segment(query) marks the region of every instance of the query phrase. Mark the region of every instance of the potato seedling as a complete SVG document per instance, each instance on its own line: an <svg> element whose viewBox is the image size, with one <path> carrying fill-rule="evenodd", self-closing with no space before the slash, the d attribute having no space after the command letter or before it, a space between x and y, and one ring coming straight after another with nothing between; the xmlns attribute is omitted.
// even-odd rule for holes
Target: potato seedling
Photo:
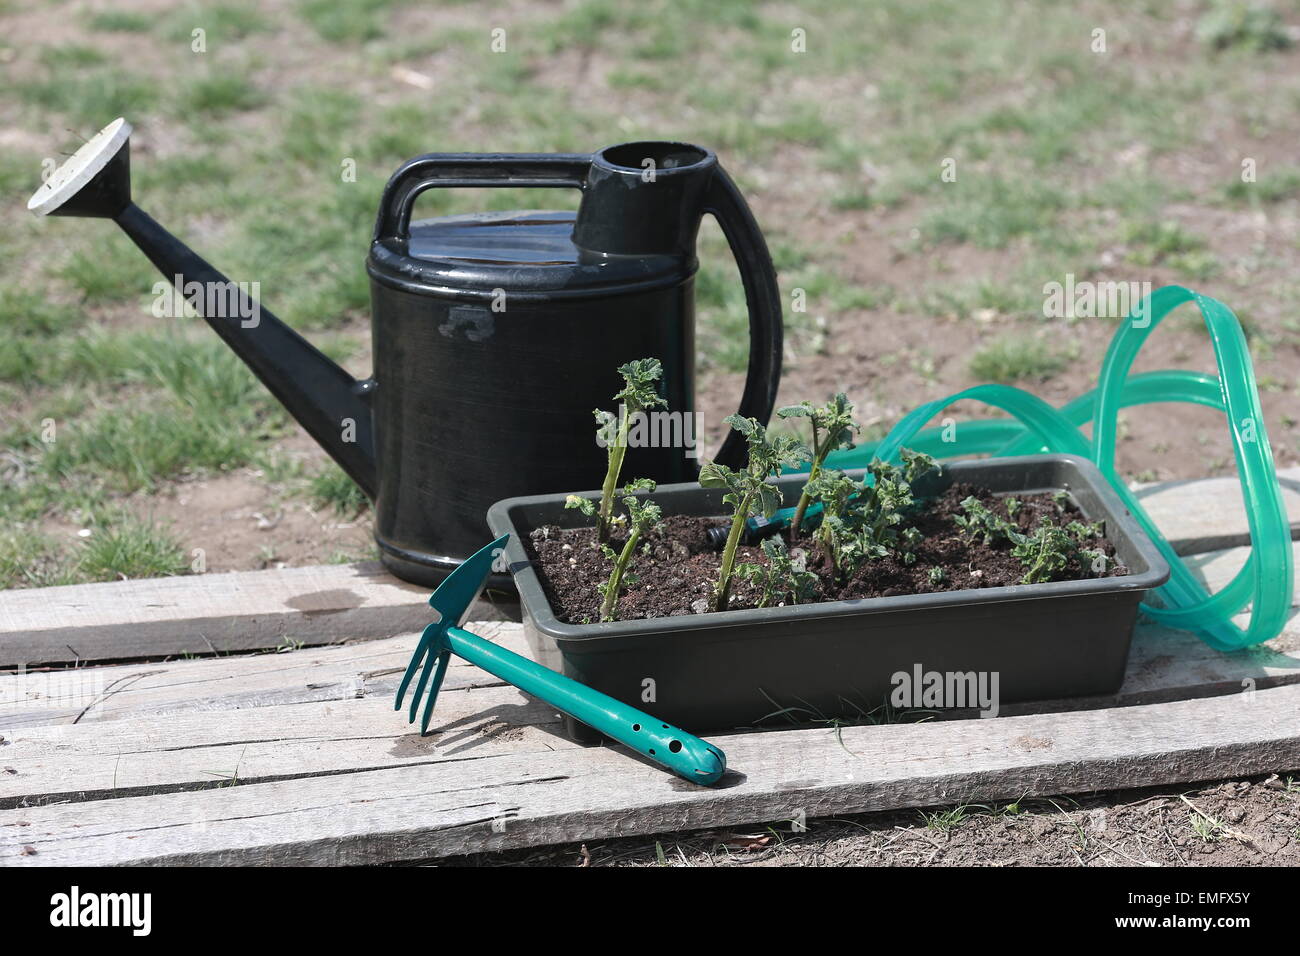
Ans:
<svg viewBox="0 0 1300 956"><path fill-rule="evenodd" d="M811 600L815 596L818 578L815 574L795 565L793 558L783 540L779 536L763 539L761 547L767 560L766 564L747 563L736 565L735 574L759 588L760 596L757 606L761 608L775 605L798 604Z"/></svg>
<svg viewBox="0 0 1300 956"><path fill-rule="evenodd" d="M849 546L852 538L852 532L847 519L851 498L862 491L862 485L836 470L826 469L805 484L803 494L822 505L821 520L814 534L832 569L838 569L841 564L840 548Z"/></svg>
<svg viewBox="0 0 1300 956"><path fill-rule="evenodd" d="M730 529L722 555L719 575L714 592L714 611L727 610L736 551L747 518L756 513L770 518L781 505L781 493L768 479L779 473L783 466L792 465L807 459L809 450L802 443L785 436L768 436L765 427L755 419L733 415L724 420L745 438L748 444L749 462L743 470L737 471L715 462L706 463L700 470L699 482L702 487L727 489L722 501L734 508Z"/></svg>
<svg viewBox="0 0 1300 956"><path fill-rule="evenodd" d="M1018 530L1013 524L989 509L973 496L969 496L960 503L965 514L954 516L953 520L965 538L970 541L982 536L985 545L991 545L998 540L1014 540L1012 536L1018 534Z"/></svg>
<svg viewBox="0 0 1300 956"><path fill-rule="evenodd" d="M1047 518L1041 518L1034 529L1029 535L1018 535L1011 551L1027 569L1021 583L1041 583L1053 580L1076 560L1081 567L1100 575L1105 572L1106 555L1104 551L1082 547L1083 542L1092 537L1101 535L1102 527L1073 520L1062 528Z"/></svg>
<svg viewBox="0 0 1300 956"><path fill-rule="evenodd" d="M864 490L855 503L859 516L862 557L876 557L903 547L901 556L906 565L916 560L912 550L920 543L921 535L915 528L904 527L904 521L915 510L916 502L912 489L913 483L937 467L930 456L904 449L902 453L903 463L898 466L876 460L868 468L872 481L864 484Z"/></svg>
<svg viewBox="0 0 1300 956"><path fill-rule="evenodd" d="M936 467L933 458L904 449L902 465L898 466L877 460L867 468L871 479L858 484L837 471L826 470L805 485L805 493L822 505L822 521L815 534L827 556L836 577L849 577L866 561L882 558L896 551L903 564L911 564L916 560L915 549L922 540L922 533L904 523L916 506L911 484Z"/></svg>
<svg viewBox="0 0 1300 956"><path fill-rule="evenodd" d="M841 449L851 449L854 445L853 436L860 428L851 415L854 407L843 392L836 394L825 406L817 407L806 401L796 405L786 406L778 410L777 415L782 419L806 417L810 419L812 438L810 465L808 476L808 483L814 482L820 474L826 457L833 451ZM798 501L790 527L791 543L795 542L801 533L806 511L813 499L806 486Z"/></svg>
<svg viewBox="0 0 1300 956"><path fill-rule="evenodd" d="M638 499L634 493L638 491L653 492L656 486L655 482L649 479L639 479L628 483L623 490L625 494L622 500L627 513L628 537L621 551L616 553L606 544L602 549L604 554L614 562L610 576L606 582L599 586L603 599L600 613L601 621L611 621L615 619L618 596L623 586L636 583L636 579L628 570L631 560L642 537L659 524L662 518L661 508L651 501Z"/></svg>
<svg viewBox="0 0 1300 956"><path fill-rule="evenodd" d="M1034 528L1026 534L1013 523L994 512L973 496L962 501L963 514L952 518L969 541L981 536L986 545L993 545L1001 541L1010 542L1012 555L1020 561L1025 570L1022 580L1023 584L1044 583L1054 580L1074 562L1098 575L1105 573L1106 559L1105 551L1084 547L1084 542L1103 533L1101 525L1074 521L1062 526L1049 518L1040 516ZM1069 499L1067 493L1059 492L1053 495L1053 502L1062 513L1068 507ZM1007 498L1008 511L1012 514L1019 510L1020 502L1013 498Z"/></svg>
<svg viewBox="0 0 1300 956"><path fill-rule="evenodd" d="M1027 535L1018 535L1012 548L1012 553L1026 569L1021 583L1030 584L1050 581L1067 567L1074 551L1074 542L1066 530L1047 518L1041 518L1033 531Z"/></svg>
<svg viewBox="0 0 1300 956"><path fill-rule="evenodd" d="M611 421L610 413L597 408L593 413L599 426L598 432L607 446L608 464L599 503L572 495L566 501L566 507L579 509L584 514L597 517L597 543L602 544L608 541L612 528L614 500L620 473L626 453L630 419L634 414L658 407L666 407L666 401L657 393L657 384L662 376L662 363L654 357L631 361L619 367L618 372L624 380L624 388L612 397L619 406L617 420Z"/></svg>

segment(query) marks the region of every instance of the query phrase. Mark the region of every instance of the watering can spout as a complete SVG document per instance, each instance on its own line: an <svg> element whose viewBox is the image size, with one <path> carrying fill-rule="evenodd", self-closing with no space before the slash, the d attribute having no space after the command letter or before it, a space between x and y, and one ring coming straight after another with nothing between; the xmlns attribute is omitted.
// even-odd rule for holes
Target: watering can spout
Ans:
<svg viewBox="0 0 1300 956"><path fill-rule="evenodd" d="M28 203L29 210L39 215L111 218L249 367L304 428L373 500L377 487L371 408L374 381L357 381L249 295L246 284L232 282L143 211L131 200L128 145L131 126L120 118L90 139L41 186Z"/></svg>

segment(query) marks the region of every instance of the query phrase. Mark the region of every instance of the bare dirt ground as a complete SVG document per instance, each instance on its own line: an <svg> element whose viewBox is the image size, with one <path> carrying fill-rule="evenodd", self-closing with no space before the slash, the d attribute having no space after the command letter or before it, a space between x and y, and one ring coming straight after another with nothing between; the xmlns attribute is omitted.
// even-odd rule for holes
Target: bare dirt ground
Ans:
<svg viewBox="0 0 1300 956"><path fill-rule="evenodd" d="M446 866L685 866L746 866L769 867L808 866L1300 866L1300 784L1272 774L1266 778L1216 783L1174 792L1168 788L1046 799L1025 799L1017 803L963 808L956 812L910 810L807 821L807 831L796 832L789 821L732 830L711 830L492 854L477 854L440 862Z"/></svg>

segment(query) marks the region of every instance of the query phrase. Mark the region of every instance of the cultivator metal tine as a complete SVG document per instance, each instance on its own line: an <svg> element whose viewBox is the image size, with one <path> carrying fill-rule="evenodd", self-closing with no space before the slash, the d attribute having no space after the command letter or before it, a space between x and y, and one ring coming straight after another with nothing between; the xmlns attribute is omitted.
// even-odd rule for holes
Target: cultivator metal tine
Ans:
<svg viewBox="0 0 1300 956"><path fill-rule="evenodd" d="M435 703L445 677L451 652L446 635L448 629L461 624L486 581L496 557L509 539L506 534L480 550L464 562L443 581L430 597L429 604L439 613L439 619L426 627L414 652L396 694L395 711L402 708L405 695L418 668L420 673L409 702L408 723L414 723L423 698L424 708L421 720L421 734L427 732Z"/></svg>
<svg viewBox="0 0 1300 956"><path fill-rule="evenodd" d="M424 711L421 722L421 734L427 733L428 728L436 701L447 670L451 654L450 650L444 650L439 657L432 684L429 690Z"/></svg>
<svg viewBox="0 0 1300 956"><path fill-rule="evenodd" d="M431 673L435 652L432 640L429 646L421 656L422 666L418 680L409 705L408 723L414 722Z"/></svg>
<svg viewBox="0 0 1300 956"><path fill-rule="evenodd" d="M414 674L427 655L428 648L438 627L438 622L434 622L424 630L397 690L394 710L400 710L407 690Z"/></svg>

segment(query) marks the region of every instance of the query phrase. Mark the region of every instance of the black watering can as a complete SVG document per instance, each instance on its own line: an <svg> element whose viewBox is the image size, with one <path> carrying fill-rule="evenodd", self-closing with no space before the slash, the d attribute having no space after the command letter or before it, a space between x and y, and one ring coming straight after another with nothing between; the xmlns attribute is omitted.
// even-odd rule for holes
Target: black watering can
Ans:
<svg viewBox="0 0 1300 956"><path fill-rule="evenodd" d="M662 393L671 412L688 417L694 410L694 283L697 231L703 213L715 215L740 266L750 317L750 364L739 413L766 422L774 404L783 350L779 290L766 244L743 198L712 152L686 143L644 142L611 147L592 154L430 154L407 161L385 186L367 264L372 289L374 377L356 381L130 201L128 126L120 118L84 145L33 196L28 207L39 214L112 218L375 503L375 538L385 565L401 578L432 586L483 545L486 507L504 497L597 488L604 476L606 451L596 441L592 409L606 409L621 384L615 368L632 359L657 356L663 363ZM431 187L572 187L582 191L579 211L467 215L411 222L414 200ZM676 441L647 441L629 449L622 474L665 482L693 480L697 472L686 419ZM744 464L745 442L733 431L716 459L735 468ZM194 289L225 289L227 308L213 310L211 292L200 302ZM510 575L495 574L488 584L509 589ZM646 430L661 439L668 427Z"/></svg>

